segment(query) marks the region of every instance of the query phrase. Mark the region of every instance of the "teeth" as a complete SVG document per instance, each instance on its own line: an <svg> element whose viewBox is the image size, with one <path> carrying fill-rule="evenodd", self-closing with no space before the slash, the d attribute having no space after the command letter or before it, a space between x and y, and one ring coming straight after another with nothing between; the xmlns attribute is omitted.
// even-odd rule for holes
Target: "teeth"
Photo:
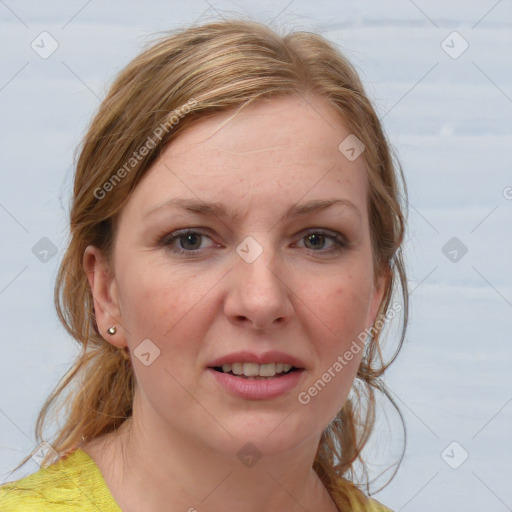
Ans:
<svg viewBox="0 0 512 512"><path fill-rule="evenodd" d="M222 370L225 374L231 372L235 375L243 375L247 377L272 377L278 374L291 370L292 366L291 364L279 363L269 363L260 365L256 363L235 363L231 364L222 364Z"/></svg>
<svg viewBox="0 0 512 512"><path fill-rule="evenodd" d="M258 375L259 371L259 365L255 363L243 363L242 367L243 371L243 374L248 377L254 377Z"/></svg>
<svg viewBox="0 0 512 512"><path fill-rule="evenodd" d="M269 364L265 364L259 365L258 372L259 376L266 377L271 377L277 374L276 365L275 363L267 363Z"/></svg>

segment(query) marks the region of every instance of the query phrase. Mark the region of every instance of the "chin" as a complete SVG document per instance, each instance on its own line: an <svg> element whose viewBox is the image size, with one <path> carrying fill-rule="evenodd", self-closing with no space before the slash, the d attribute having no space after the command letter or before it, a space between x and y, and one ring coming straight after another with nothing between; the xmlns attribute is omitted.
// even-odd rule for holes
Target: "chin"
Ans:
<svg viewBox="0 0 512 512"><path fill-rule="evenodd" d="M265 413L259 412L243 417L239 417L229 422L222 424L231 435L223 435L221 442L215 443L215 447L227 453L232 453L239 457L246 451L254 451L256 455L265 456L277 456L291 452L307 442L314 443L317 447L324 425L309 425L307 418L285 412L273 413Z"/></svg>

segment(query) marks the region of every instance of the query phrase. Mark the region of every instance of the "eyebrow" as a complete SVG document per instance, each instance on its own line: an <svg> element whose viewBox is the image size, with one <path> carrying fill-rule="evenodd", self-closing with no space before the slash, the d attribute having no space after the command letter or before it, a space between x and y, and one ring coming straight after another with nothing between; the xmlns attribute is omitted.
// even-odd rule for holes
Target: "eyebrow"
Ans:
<svg viewBox="0 0 512 512"><path fill-rule="evenodd" d="M146 212L143 216L145 217L155 211L165 207L174 206L193 213L206 216L212 215L223 218L239 219L240 215L228 209L223 203L215 202L209 202L193 199L176 197L166 201L158 205ZM346 206L350 207L361 218L361 213L354 203L347 199L342 199L336 198L334 199L324 199L312 200L306 203L293 205L288 209L284 216L286 218L316 213L337 205Z"/></svg>

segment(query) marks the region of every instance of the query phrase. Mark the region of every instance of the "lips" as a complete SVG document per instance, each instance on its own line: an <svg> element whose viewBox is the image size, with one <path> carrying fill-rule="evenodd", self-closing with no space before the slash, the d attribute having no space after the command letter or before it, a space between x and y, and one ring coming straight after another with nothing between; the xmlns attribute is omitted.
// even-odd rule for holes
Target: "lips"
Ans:
<svg viewBox="0 0 512 512"><path fill-rule="evenodd" d="M273 377L252 377L238 376L208 368L206 372L221 390L236 398L247 400L271 400L283 396L289 395L294 389L297 390L301 388L301 383L304 379L304 370L291 371L286 374L276 375Z"/></svg>

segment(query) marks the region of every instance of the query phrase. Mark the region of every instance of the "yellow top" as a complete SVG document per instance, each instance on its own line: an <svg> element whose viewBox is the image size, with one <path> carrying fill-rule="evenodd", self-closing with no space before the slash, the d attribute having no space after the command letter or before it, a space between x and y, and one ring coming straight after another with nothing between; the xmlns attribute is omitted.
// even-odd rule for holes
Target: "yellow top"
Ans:
<svg viewBox="0 0 512 512"><path fill-rule="evenodd" d="M53 464L17 481L8 483L0 486L0 511L5 512L74 512L97 511L106 512L122 512L110 493L99 468L86 452L81 449L77 449L67 457L62 458Z"/></svg>
<svg viewBox="0 0 512 512"><path fill-rule="evenodd" d="M19 480L0 485L0 508L1 512L118 512L123 512L113 498L104 480L102 473L91 457L83 449L78 449L69 455L60 459L55 463ZM371 507L363 512L393 512L375 500L371 500Z"/></svg>

